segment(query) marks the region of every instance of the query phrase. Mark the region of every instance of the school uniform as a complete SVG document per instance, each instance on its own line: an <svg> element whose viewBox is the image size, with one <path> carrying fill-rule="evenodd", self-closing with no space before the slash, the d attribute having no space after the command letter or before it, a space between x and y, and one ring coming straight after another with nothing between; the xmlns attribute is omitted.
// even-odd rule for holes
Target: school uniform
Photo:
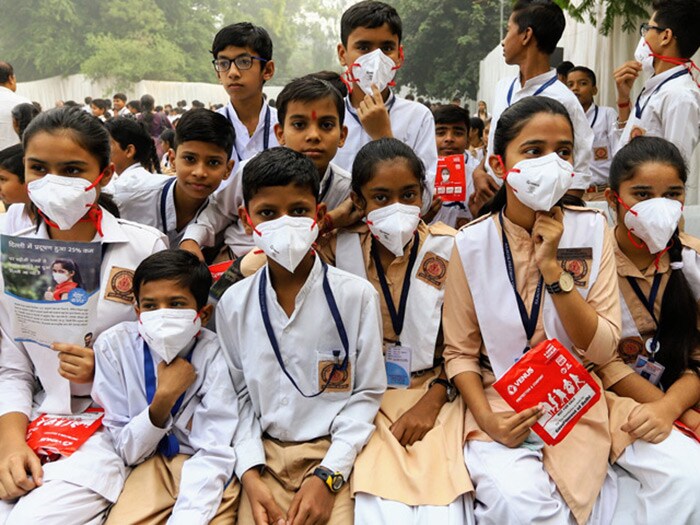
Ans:
<svg viewBox="0 0 700 525"><path fill-rule="evenodd" d="M617 115L616 111L610 107L599 106L595 104L591 104L585 114L594 135L593 146L593 159L590 166L592 176L591 185L587 192L590 193L601 193L608 186L609 172L617 139L614 129L616 125ZM600 194L596 200L601 200L605 196Z"/></svg>
<svg viewBox="0 0 700 525"><path fill-rule="evenodd" d="M139 179L151 177L153 174L144 168L141 164L137 162L131 165L118 174L115 172L107 185L103 188L102 192L113 194L118 181L123 178L123 179L119 185L123 188L135 183Z"/></svg>
<svg viewBox="0 0 700 525"><path fill-rule="evenodd" d="M14 504L0 504L0 523L53 523L63 523L67 519L80 523L99 523L108 505L116 500L121 490L126 474L122 460L115 452L108 434L103 428L94 433L72 456L43 465L45 485L35 489ZM54 413L80 412L91 404L90 393L91 385L74 384L58 376L58 354L34 343L17 343L7 331L11 325L12 311L6 301L0 301L0 324L3 328L0 352L0 415L15 412L23 413L31 420L41 412ZM131 286L134 270L143 259L167 246L163 235L148 227L118 219L102 208L102 237L96 236L93 242L101 242L104 248L100 279L101 285L94 324L88 328L96 336L116 323L135 319ZM33 227L16 235L30 238L49 239L46 225L42 222L37 231ZM37 379L44 386L44 390L35 390ZM43 503L59 501L55 507ZM70 513L71 518L60 514L65 511Z"/></svg>
<svg viewBox="0 0 700 525"><path fill-rule="evenodd" d="M593 157L593 144L594 136L580 103L570 89L557 79L554 69L530 79L521 85L519 76L504 78L498 82L495 91L491 126L489 135L486 159L495 153L493 149L495 133L500 115L509 107L516 102L528 96L545 96L558 101L564 105L568 112L573 124L573 130L575 139L573 152L575 180L572 189L587 189L591 182L591 171L590 167ZM491 168L487 162L486 167L488 172L493 176ZM498 184L502 183L501 179L497 179Z"/></svg>
<svg viewBox="0 0 700 525"><path fill-rule="evenodd" d="M215 193L209 203L186 229L181 240L194 240L201 246L214 246L216 235L225 231L225 242L235 256L243 256L254 247L252 237L246 233L243 225L238 216L238 208L244 205L242 182L243 170L248 161L244 161L237 166L229 184ZM320 182L318 201L326 203L328 211L334 209L350 197L351 177L349 173L333 163L330 163Z"/></svg>
<svg viewBox="0 0 700 525"><path fill-rule="evenodd" d="M470 210L468 206L469 200L474 191L473 172L479 166L479 161L466 152L465 154L465 167L466 187L465 198L461 201L444 202L433 219L430 224L443 223L453 228L459 228L464 223L470 222L473 218Z"/></svg>
<svg viewBox="0 0 700 525"><path fill-rule="evenodd" d="M429 207L431 202L437 168L437 151L435 141L435 128L434 119L430 110L422 104L399 97L390 91L389 98L384 102L389 114L393 137L410 146L423 163L426 173L426 184L429 191L423 194L424 211ZM346 117L344 122L348 129L348 133L344 146L337 151L334 161L337 165L351 173L355 157L360 149L372 140L363 128L356 109L352 106L349 96L345 98Z"/></svg>
<svg viewBox="0 0 700 525"><path fill-rule="evenodd" d="M357 455L368 441L374 429L373 422L386 387L378 297L369 283L351 274L326 266L316 257L311 272L296 297L294 311L289 318L277 302L276 294L270 283L269 269L266 265L252 276L233 285L221 298L216 313L219 338L231 372L239 403L239 423L234 440L237 461L235 471L239 479L248 469L264 465L263 479L282 509L287 508L298 489L320 464L335 472L340 472L347 482ZM347 483L336 496L331 523L352 523L352 504ZM239 512L239 523L252 523L249 503L244 493ZM347 362L340 332L343 326L347 337ZM299 391L312 396L325 386L329 387L315 398L304 397ZM338 319L330 312L332 300L337 305ZM273 337L279 348L277 357L273 348ZM274 337L267 332L265 318Z"/></svg>
<svg viewBox="0 0 700 525"><path fill-rule="evenodd" d="M195 222L200 213L207 207L211 197L204 201L191 221L184 228L177 229L177 210L175 202L175 188L178 183L177 177L150 173L148 177L136 177L130 176L126 179L121 178L112 187L112 193L114 200L118 207L122 218L150 226L155 228L167 235L170 247L177 247L181 241L187 227Z"/></svg>
<svg viewBox="0 0 700 525"><path fill-rule="evenodd" d="M92 394L96 402L105 409L104 425L111 438L117 453L127 467L135 467L128 479L119 500L110 512L107 523L161 523L169 516L169 523L208 524L215 515L223 522L226 518L230 523L235 518L234 501L239 491L235 481L228 487L229 497L224 509L219 509L226 485L232 478L235 456L231 443L237 422L236 395L216 335L204 328L191 345L189 359L196 372L196 379L185 393L181 404L163 428L154 426L149 415L148 391L156 391L158 365L163 359L148 349L138 331L138 321L123 322L101 334L95 343L95 377ZM167 435L177 439L179 450L178 455L169 457L161 452L159 444ZM164 474L163 470L172 477L180 480L173 495L158 477ZM144 492L149 492L149 499L143 499Z"/></svg>
<svg viewBox="0 0 700 525"><path fill-rule="evenodd" d="M231 102L216 111L225 116L233 126L235 135L235 140L231 156L237 163L253 157L259 152L279 145L274 132L274 125L278 123L276 108L272 107L264 99L260 112L257 126L252 135L249 132L238 116L236 111Z"/></svg>
<svg viewBox="0 0 700 525"><path fill-rule="evenodd" d="M9 206L4 216L4 221L2 225L2 235L14 235L16 232L25 230L33 226L33 222L27 213L25 205L22 203L16 203Z"/></svg>
<svg viewBox="0 0 700 525"><path fill-rule="evenodd" d="M653 76L646 81L642 90L630 108L631 112L624 130L616 132L620 135L618 148L625 146L632 138L642 135L664 138L677 146L687 163L690 163L693 153L700 139L700 90L684 65L680 65Z"/></svg>
<svg viewBox="0 0 700 525"><path fill-rule="evenodd" d="M405 449L391 433L390 427L425 395L433 379L438 377L442 368L442 353L441 314L447 266L453 247L455 230L443 224L428 226L421 222L417 230L417 239L410 240L403 255L394 259L387 269L385 277L393 305L401 312L401 296L405 280L409 279L410 285L401 333L397 336L376 266L371 254L373 238L366 224L339 231L322 250L322 256L337 267L368 280L382 298L382 321L385 345L394 345L397 341L412 350L411 363L412 380L409 389L389 389L385 394L375 422L377 430L358 457L353 474L352 487L355 498L356 523L435 523L439 520L453 524L473 523L472 500L468 494L473 488L462 458L464 407L461 397L443 405L434 426L420 441ZM465 513L464 494L468 503Z"/></svg>
<svg viewBox="0 0 700 525"><path fill-rule="evenodd" d="M18 94L5 86L0 86L0 151L13 145L18 144L20 140L17 134L14 130L12 116L11 112L14 107L23 103L32 103L29 99Z"/></svg>

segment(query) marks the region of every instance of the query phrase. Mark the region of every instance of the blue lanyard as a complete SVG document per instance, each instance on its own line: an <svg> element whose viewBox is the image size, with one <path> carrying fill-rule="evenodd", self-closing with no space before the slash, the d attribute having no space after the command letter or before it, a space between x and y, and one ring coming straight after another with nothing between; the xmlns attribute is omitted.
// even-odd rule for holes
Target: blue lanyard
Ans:
<svg viewBox="0 0 700 525"><path fill-rule="evenodd" d="M640 107L639 101L644 93L644 88L637 98L635 102L635 112L636 118L641 119L643 113L652 97L660 90L662 86L668 82L684 75L689 74L689 70L683 70L677 72L660 83L657 87L649 96L643 106Z"/></svg>
<svg viewBox="0 0 700 525"><path fill-rule="evenodd" d="M271 115L270 108L268 105L266 112L264 120L263 150L269 149L269 137L271 121ZM233 148L236 154L239 163L242 159L236 148L235 141L235 127L234 129L234 144ZM227 105L226 110L227 118L233 123L233 119L230 113L229 107Z"/></svg>
<svg viewBox="0 0 700 525"><path fill-rule="evenodd" d="M152 403L156 390L156 382L155 367L149 346L144 339L143 344L144 369L146 396L148 405ZM158 444L157 451L169 459L179 453L179 444L176 437L171 433L166 434ZM171 410L171 415L175 416L178 412L184 400L185 394L184 392L178 399ZM191 358L194 347L186 357L187 361L191 363Z"/></svg>
<svg viewBox="0 0 700 525"><path fill-rule="evenodd" d="M499 219L502 231L502 241L506 268L516 299L523 327L525 331L528 344L524 349L523 353L527 352L530 348L530 341L534 334L537 325L542 297L543 279L541 275L533 299L529 317L523 299L517 290L514 264L511 250L509 244L504 226L503 215L503 210L499 214Z"/></svg>
<svg viewBox="0 0 700 525"><path fill-rule="evenodd" d="M389 312L394 332L399 340L403 327L405 318L408 295L412 272L417 256L419 241L419 236L417 231L414 235L414 242L410 253L409 260L403 283L398 312L393 301L391 294L381 262L377 247L373 238L370 252L375 266L386 305ZM396 343L400 346L400 340Z"/></svg>
<svg viewBox="0 0 700 525"><path fill-rule="evenodd" d="M627 279L632 289L639 300L648 312L653 320L658 331L659 323L654 310L654 306L660 285L661 279L663 274L656 273L651 287L650 293L648 298L644 295L635 278L627 275ZM657 338L656 332L652 340L652 348L656 348ZM650 356L653 362L653 354Z"/></svg>
<svg viewBox="0 0 700 525"><path fill-rule="evenodd" d="M349 113L360 126L363 126L357 114L352 111L352 107L349 103L349 97L346 97L345 101L346 107L346 113ZM391 110L393 106L396 101L396 96L394 96L387 106L387 110L390 115Z"/></svg>
<svg viewBox="0 0 700 525"><path fill-rule="evenodd" d="M280 352L280 348L272 327L268 311L266 294L267 278L267 270L262 270L259 284L259 300L261 313L269 341L272 347L279 365L284 373L298 392L305 398L312 398L320 395L327 389L334 376L336 371L346 371L349 359L349 344L348 337L327 277L328 268L325 262L322 262L323 270L323 288L324 294L344 350L344 357L341 363L334 364L326 382L320 391L310 395L305 394L299 387L294 379L286 368ZM339 351L333 351L336 359L339 357Z"/></svg>
<svg viewBox="0 0 700 525"><path fill-rule="evenodd" d="M324 200L332 184L334 176L332 169L329 169L329 174L327 178L327 181L319 195L318 200L318 202L324 202Z"/></svg>
<svg viewBox="0 0 700 525"><path fill-rule="evenodd" d="M536 96L540 94L557 81L558 77L555 73L554 77L549 80L537 89L532 96ZM510 107L512 98L513 91L515 84L519 77L516 77L513 81L509 89L507 96L507 101L508 105Z"/></svg>
<svg viewBox="0 0 700 525"><path fill-rule="evenodd" d="M160 200L160 212L162 227L162 231L167 234L167 221L166 206L167 196L169 189L176 181L176 177L172 177L166 181L162 189Z"/></svg>
<svg viewBox="0 0 700 525"><path fill-rule="evenodd" d="M592 122L590 125L592 129L597 120L599 112L599 107L596 105L594 105L594 117Z"/></svg>

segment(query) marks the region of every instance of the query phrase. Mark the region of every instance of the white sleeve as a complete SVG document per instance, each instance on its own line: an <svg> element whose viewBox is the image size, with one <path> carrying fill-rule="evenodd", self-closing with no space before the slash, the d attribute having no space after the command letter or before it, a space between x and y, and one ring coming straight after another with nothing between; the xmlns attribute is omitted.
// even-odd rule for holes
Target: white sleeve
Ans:
<svg viewBox="0 0 700 525"><path fill-rule="evenodd" d="M233 384L238 400L238 423L233 440L236 459L235 473L240 480L243 474L252 467L265 465L265 455L259 419L254 410L242 368L242 363L239 355L240 351L231 323L233 316L226 311L227 302L219 302L216 311L216 323L220 344L230 372Z"/></svg>
<svg viewBox="0 0 700 525"><path fill-rule="evenodd" d="M572 189L586 189L590 186L592 179L592 175L590 170L590 166L593 159L593 150L594 134L586 117L581 104L576 100L572 102L565 104L573 124L574 132L574 169L575 177Z"/></svg>
<svg viewBox="0 0 700 525"><path fill-rule="evenodd" d="M422 201L422 212L426 214L432 202L437 166L437 148L435 138L435 128L434 119L430 111L426 111L420 123L414 144L409 144L425 166L426 180Z"/></svg>
<svg viewBox="0 0 700 525"><path fill-rule="evenodd" d="M340 472L347 481L356 458L371 436L375 428L373 421L379 409L382 397L387 387L387 382L383 354L382 328L378 294L373 290L367 289L363 298L361 322L357 342L357 356L355 364L353 392L345 406L336 416L331 426L331 444L321 464L335 472Z"/></svg>
<svg viewBox="0 0 700 525"><path fill-rule="evenodd" d="M673 97L669 96L665 97L662 105L660 118L662 126L662 137L677 146L687 163L690 164L694 150L698 143L700 132L700 107L697 96L690 91L686 92L674 92Z"/></svg>
<svg viewBox="0 0 700 525"><path fill-rule="evenodd" d="M228 368L220 350L208 364L205 372L206 376L200 390L202 396L193 414L189 443L196 453L183 463L179 493L168 523L185 525L198 524L206 525L215 515L220 504L224 488L233 475L235 456L232 442L238 419L236 395Z"/></svg>
<svg viewBox="0 0 700 525"><path fill-rule="evenodd" d="M119 345L117 339L110 334L103 334L98 337L94 344L95 368L95 377L93 382L92 397L105 411L103 424L111 437L115 450L127 466L132 466L142 462L154 453L160 440L166 435L172 424L172 420L170 416L165 428L159 428L153 425L150 419L148 406L135 416L129 413L128 391L130 387L135 389L136 385L129 385L121 372L122 368L115 356L124 354L127 350Z"/></svg>
<svg viewBox="0 0 700 525"><path fill-rule="evenodd" d="M2 327L0 329L0 416L13 412L19 412L30 418L32 409L35 380L33 364L23 345L15 343L9 333L5 330L6 312L0 307L3 311Z"/></svg>

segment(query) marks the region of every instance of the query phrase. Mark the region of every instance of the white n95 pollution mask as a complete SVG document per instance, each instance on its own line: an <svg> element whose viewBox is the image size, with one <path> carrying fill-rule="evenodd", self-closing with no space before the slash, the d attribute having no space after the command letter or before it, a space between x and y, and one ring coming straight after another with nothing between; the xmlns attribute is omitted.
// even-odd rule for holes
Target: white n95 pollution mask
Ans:
<svg viewBox="0 0 700 525"><path fill-rule="evenodd" d="M253 238L254 244L270 258L292 273L311 248L319 233L318 226L314 219L306 217L291 217L286 214L274 220L262 222L254 227Z"/></svg>
<svg viewBox="0 0 700 525"><path fill-rule="evenodd" d="M367 214L366 221L370 231L377 240L397 257L403 255L405 246L410 240L416 230L420 221L420 208L417 206L396 203L391 205L376 209Z"/></svg>
<svg viewBox="0 0 700 525"><path fill-rule="evenodd" d="M201 330L201 320L197 312L192 309L159 309L140 313L138 326L139 332L151 350L161 357L168 364L174 360L182 351L186 350L189 344Z"/></svg>
<svg viewBox="0 0 700 525"><path fill-rule="evenodd" d="M517 163L506 175L506 182L512 188L517 199L526 206L535 211L549 211L565 194L571 187L574 181L573 166L569 163L554 152L544 156L523 160Z"/></svg>
<svg viewBox="0 0 700 525"><path fill-rule="evenodd" d="M346 73L347 80L351 83L356 82L365 94L372 94L371 84L375 84L380 92L384 90L387 86L393 85L393 80L398 67L391 58L382 52L380 48L359 57L356 62L350 65Z"/></svg>
<svg viewBox="0 0 700 525"><path fill-rule="evenodd" d="M642 64L642 71L648 78L655 74L654 65L654 52L644 38L645 37L640 37L640 39L634 53L634 58Z"/></svg>
<svg viewBox="0 0 700 525"><path fill-rule="evenodd" d="M61 230L67 230L73 227L93 206L97 198L97 194L95 188L101 179L102 175L93 183L81 177L69 177L47 174L40 179L30 182L27 187L29 197L44 217L55 224Z"/></svg>
<svg viewBox="0 0 700 525"><path fill-rule="evenodd" d="M661 197L641 201L630 208L618 198L621 203L628 209L624 217L624 223L628 231L643 241L651 254L657 254L665 249L678 226L682 214L683 206L680 201Z"/></svg>

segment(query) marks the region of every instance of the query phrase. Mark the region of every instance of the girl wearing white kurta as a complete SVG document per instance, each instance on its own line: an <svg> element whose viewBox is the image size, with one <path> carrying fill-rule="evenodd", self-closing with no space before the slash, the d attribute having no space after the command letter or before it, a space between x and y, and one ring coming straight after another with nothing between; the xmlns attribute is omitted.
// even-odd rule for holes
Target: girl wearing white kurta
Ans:
<svg viewBox="0 0 700 525"><path fill-rule="evenodd" d="M385 394L375 422L377 429L356 461L352 482L355 499L355 523L457 524L473 523L472 501L469 495L465 513L464 496L473 489L462 458L462 441L464 406L446 377L442 363L441 314L448 260L452 251L454 230L441 223L428 227L419 217L426 171L412 149L397 139L381 139L369 143L360 150L353 165L352 196L354 205L365 214L365 224L339 232L320 253L331 263L370 281L381 296L384 342L390 388ZM393 380L391 354L398 349L410 360L404 382Z"/></svg>
<svg viewBox="0 0 700 525"><path fill-rule="evenodd" d="M93 350L80 345L55 342L52 351L33 343L16 343L11 332L11 313L5 300L0 305L0 325L2 329L2 346L0 350L0 432L3 442L0 461L0 523L100 523L105 509L119 496L125 475L123 463L114 450L106 432L99 430L73 454L42 466L39 457L26 445L25 438L28 423L41 409L38 405L83 410L90 404L89 396L94 369ZM70 242L101 242L103 255L100 277L102 284L92 331L93 337L117 323L135 319L131 290L133 271L143 258L166 247L164 236L150 228L119 220L101 205L100 190L109 180L114 168L110 161L109 136L99 121L78 109L58 108L42 114L31 123L24 134L26 176L32 200L41 218L37 228L18 233L30 237ZM44 386L44 391L35 391L37 380Z"/></svg>
<svg viewBox="0 0 700 525"><path fill-rule="evenodd" d="M614 450L616 427L611 437L611 422L625 421L637 403L613 395L601 397L580 420L565 439L554 446L546 446L529 430L542 413L537 406L515 414L491 386L523 352L544 340L555 337L578 357L602 386L623 394L640 390L645 382L621 362L615 351L619 336L619 301L612 240L602 215L594 211L557 205L571 184L573 140L572 125L562 104L544 97L530 97L511 106L499 119L490 166L507 181L491 204L492 213L459 232L448 273L443 319L446 347L444 354L448 376L453 378L468 406L465 454L476 492L476 515L478 523L610 523L616 497L615 475L608 467L608 458ZM645 522L654 523L678 514L678 523L685 523L697 498L689 493L695 490L691 477L666 463L682 464L687 447L679 450L672 444L635 441L617 461L636 458L622 465L639 479L652 511ZM650 467L671 470L667 484L647 475ZM694 502L671 512L667 504L671 499L677 507L676 493Z"/></svg>

